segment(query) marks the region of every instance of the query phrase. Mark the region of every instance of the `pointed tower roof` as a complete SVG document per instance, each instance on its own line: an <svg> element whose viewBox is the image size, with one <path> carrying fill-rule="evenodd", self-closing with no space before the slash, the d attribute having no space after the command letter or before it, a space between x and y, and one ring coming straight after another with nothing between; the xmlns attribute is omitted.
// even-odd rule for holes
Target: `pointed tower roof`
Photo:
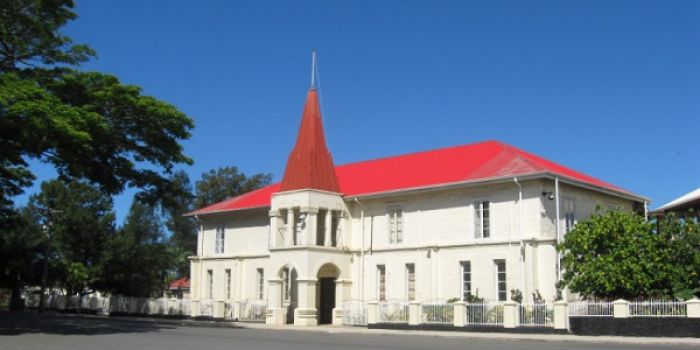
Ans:
<svg viewBox="0 0 700 350"><path fill-rule="evenodd" d="M289 156L281 186L280 191L287 191L303 189L314 189L335 192L340 192L331 155L327 147L324 134L317 92L313 87L308 92L296 143Z"/></svg>

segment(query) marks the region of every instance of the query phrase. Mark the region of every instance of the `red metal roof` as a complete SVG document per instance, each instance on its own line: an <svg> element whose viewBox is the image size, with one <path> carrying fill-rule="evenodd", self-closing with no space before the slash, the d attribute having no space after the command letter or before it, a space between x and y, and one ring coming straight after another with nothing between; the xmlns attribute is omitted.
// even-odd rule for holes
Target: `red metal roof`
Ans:
<svg viewBox="0 0 700 350"><path fill-rule="evenodd" d="M478 143L445 148L372 160L342 165L335 168L340 192L344 196L358 196L411 189L417 189L463 182L474 182L496 178L547 173L629 196L635 195L618 187L498 141L488 141ZM280 182L219 203L194 211L192 215L267 207L270 206L272 193L280 192Z"/></svg>
<svg viewBox="0 0 700 350"><path fill-rule="evenodd" d="M189 278L185 277L181 277L183 278L178 279L170 283L169 289L173 290L176 289L189 289L190 287L190 283Z"/></svg>
<svg viewBox="0 0 700 350"><path fill-rule="evenodd" d="M303 189L315 189L333 192L339 192L334 166L331 155L327 147L324 134L319 103L316 90L312 88L308 91L296 144L289 156L281 186L281 191L287 191Z"/></svg>

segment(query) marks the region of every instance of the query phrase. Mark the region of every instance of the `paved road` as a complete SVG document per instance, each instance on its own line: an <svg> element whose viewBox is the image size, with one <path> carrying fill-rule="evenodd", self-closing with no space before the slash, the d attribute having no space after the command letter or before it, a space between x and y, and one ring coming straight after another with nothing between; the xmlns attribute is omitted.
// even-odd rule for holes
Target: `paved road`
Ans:
<svg viewBox="0 0 700 350"><path fill-rule="evenodd" d="M614 349L692 349L697 350L697 346L667 346L625 345L619 344L508 340L449 338L408 335L342 334L325 331L320 332L213 327L197 327L151 322L137 322L125 320L48 314L41 316L29 313L19 314L0 312L0 350L29 349L98 349L102 350L121 349L177 350L182 349L284 349L288 350L331 349L407 349L425 349L438 350L442 349L509 350L538 350L561 349L574 350L593 349L597 350Z"/></svg>

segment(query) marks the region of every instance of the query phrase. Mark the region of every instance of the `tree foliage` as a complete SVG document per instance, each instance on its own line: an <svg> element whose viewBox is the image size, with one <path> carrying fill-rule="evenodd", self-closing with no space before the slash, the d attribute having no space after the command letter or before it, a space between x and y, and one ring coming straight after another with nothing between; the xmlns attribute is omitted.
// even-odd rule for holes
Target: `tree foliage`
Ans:
<svg viewBox="0 0 700 350"><path fill-rule="evenodd" d="M234 166L213 169L206 173L202 174L202 179L196 183L196 190L195 207L200 208L246 193L264 186L269 185L272 179L272 175L268 173L262 173L249 176L239 170Z"/></svg>
<svg viewBox="0 0 700 350"><path fill-rule="evenodd" d="M623 298L628 300L652 297L686 297L698 288L698 262L700 258L700 246L698 240L697 224L690 222L681 222L669 217L661 226L662 230L658 233L655 225L636 214L623 211L611 210L604 213L599 210L590 219L580 222L568 233L558 249L563 252L562 265L564 272L561 284L585 298L612 299Z"/></svg>

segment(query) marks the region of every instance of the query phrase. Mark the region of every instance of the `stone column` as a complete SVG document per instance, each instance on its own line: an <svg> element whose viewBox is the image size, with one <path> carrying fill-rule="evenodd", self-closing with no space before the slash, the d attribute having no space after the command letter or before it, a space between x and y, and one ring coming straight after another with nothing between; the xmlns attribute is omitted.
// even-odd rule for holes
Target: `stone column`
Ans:
<svg viewBox="0 0 700 350"><path fill-rule="evenodd" d="M286 323L286 309L282 307L282 280L278 278L268 279L267 287L268 299L268 306L266 310L266 324L275 325L281 325Z"/></svg>
<svg viewBox="0 0 700 350"><path fill-rule="evenodd" d="M504 319L503 320L504 324L504 328L516 328L518 324L519 316L519 304L512 301L508 301L503 304Z"/></svg>
<svg viewBox="0 0 700 350"><path fill-rule="evenodd" d="M305 226L302 233L303 238L301 243L304 245L311 246L316 245L316 228L318 209L316 208L306 207L308 208L303 208L302 212L306 214L305 221Z"/></svg>
<svg viewBox="0 0 700 350"><path fill-rule="evenodd" d="M614 318L628 318L629 316L629 302L623 299L620 299L613 301L613 306Z"/></svg>
<svg viewBox="0 0 700 350"><path fill-rule="evenodd" d="M286 227L285 246L289 247L294 245L294 231L296 228L294 217L294 212L293 208L288 208L287 211L287 223Z"/></svg>
<svg viewBox="0 0 700 350"><path fill-rule="evenodd" d="M333 316L332 325L342 325L343 319L343 304L346 299L346 296L350 295L351 280L341 279L337 279L335 283L336 283L335 292L336 292L335 299L335 306L333 310Z"/></svg>
<svg viewBox="0 0 700 350"><path fill-rule="evenodd" d="M467 324L465 316L466 316L466 306L467 304L463 301L458 301L453 304L454 309L453 312L453 318L454 326L457 327L463 327Z"/></svg>
<svg viewBox="0 0 700 350"><path fill-rule="evenodd" d="M278 232L278 223L280 214L278 210L270 210L269 212L270 224L270 228L269 247L274 248L278 246L277 238Z"/></svg>
<svg viewBox="0 0 700 350"><path fill-rule="evenodd" d="M421 305L420 301L414 300L409 302L408 315L408 324L411 325L419 325L421 322Z"/></svg>
<svg viewBox="0 0 700 350"><path fill-rule="evenodd" d="M297 326L316 326L318 323L317 319L316 300L316 289L317 279L313 278L309 278L305 279L297 279L298 289L298 306L294 312L294 324Z"/></svg>
<svg viewBox="0 0 700 350"><path fill-rule="evenodd" d="M369 301L367 307L367 321L368 325L372 324L376 324L378 321L378 301Z"/></svg>
<svg viewBox="0 0 700 350"><path fill-rule="evenodd" d="M567 302L561 300L554 303L553 317L553 321L554 329L568 329L568 314L567 310L568 306Z"/></svg>
<svg viewBox="0 0 700 350"><path fill-rule="evenodd" d="M696 298L695 298L688 300L685 302L686 306L686 310L687 318L700 318L700 300Z"/></svg>
<svg viewBox="0 0 700 350"><path fill-rule="evenodd" d="M333 210L329 209L326 212L325 220L324 241L324 246L329 247L331 246L331 240L332 218L332 211Z"/></svg>

